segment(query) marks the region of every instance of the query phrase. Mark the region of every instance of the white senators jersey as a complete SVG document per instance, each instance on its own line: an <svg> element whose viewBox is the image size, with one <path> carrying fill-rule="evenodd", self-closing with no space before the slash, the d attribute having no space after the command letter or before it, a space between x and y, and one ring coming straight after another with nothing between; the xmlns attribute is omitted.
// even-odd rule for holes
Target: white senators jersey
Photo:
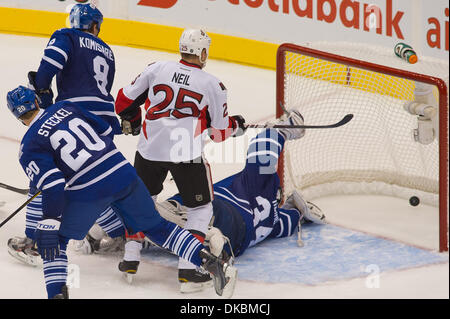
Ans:
<svg viewBox="0 0 450 319"><path fill-rule="evenodd" d="M188 161L201 157L205 138L204 134L208 126L218 130L228 129L234 126L234 119L228 118L227 103L227 91L224 85L214 76L204 71L196 65L181 60L180 62L156 62L150 65L128 86L123 88L119 94L116 103L116 109L124 109L136 100L142 99L142 94L148 95L145 104L145 114L138 145L138 152L147 160L175 162Z"/></svg>

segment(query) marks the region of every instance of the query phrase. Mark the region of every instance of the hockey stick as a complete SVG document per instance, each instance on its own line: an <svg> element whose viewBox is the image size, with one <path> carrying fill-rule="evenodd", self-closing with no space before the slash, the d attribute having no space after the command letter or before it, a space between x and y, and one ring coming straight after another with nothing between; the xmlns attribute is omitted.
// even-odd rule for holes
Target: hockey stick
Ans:
<svg viewBox="0 0 450 319"><path fill-rule="evenodd" d="M18 188L2 183L0 183L0 187L8 190L22 194L28 194L29 190L30 189L22 189Z"/></svg>
<svg viewBox="0 0 450 319"><path fill-rule="evenodd" d="M353 117L353 114L347 114L338 122L333 124L325 125L286 125L258 124L253 124L247 125L247 128L291 128L310 129L317 129L330 128L334 128L342 126L349 122Z"/></svg>
<svg viewBox="0 0 450 319"><path fill-rule="evenodd" d="M10 215L0 224L0 228L5 224L18 213L22 209L26 206L34 199L39 195L41 194L41 191L39 191L31 197L15 211Z"/></svg>

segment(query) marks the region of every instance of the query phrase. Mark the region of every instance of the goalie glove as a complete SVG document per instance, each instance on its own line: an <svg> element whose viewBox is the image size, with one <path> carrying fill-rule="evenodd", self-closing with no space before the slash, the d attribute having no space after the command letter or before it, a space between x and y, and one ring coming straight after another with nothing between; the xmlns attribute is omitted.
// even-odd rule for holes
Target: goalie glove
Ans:
<svg viewBox="0 0 450 319"><path fill-rule="evenodd" d="M59 234L60 221L54 219L48 218L40 221L37 225L35 233L35 238L37 246L38 251L44 261L54 261L55 258L59 256Z"/></svg>
<svg viewBox="0 0 450 319"><path fill-rule="evenodd" d="M43 89L37 89L36 82L35 80L37 72L33 71L29 71L28 74L28 79L29 81L28 88L32 89L40 99L40 104L38 105L42 108L46 108L52 105L53 105L53 99L54 95L52 90L51 88Z"/></svg>
<svg viewBox="0 0 450 319"><path fill-rule="evenodd" d="M316 205L310 202L305 201L298 191L294 190L291 195L287 198L285 202L281 208L289 209L296 208L300 213L303 221L312 222L319 224L325 224L326 222L324 213L322 213L321 209Z"/></svg>

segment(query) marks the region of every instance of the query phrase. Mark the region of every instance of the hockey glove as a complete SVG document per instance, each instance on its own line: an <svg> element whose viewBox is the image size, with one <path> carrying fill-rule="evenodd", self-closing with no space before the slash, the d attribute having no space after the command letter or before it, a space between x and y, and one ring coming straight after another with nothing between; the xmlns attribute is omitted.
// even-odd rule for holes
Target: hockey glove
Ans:
<svg viewBox="0 0 450 319"><path fill-rule="evenodd" d="M135 113L130 116L121 116L121 126L123 134L127 135L131 134L135 136L140 134L142 117L141 119L141 111L138 107Z"/></svg>
<svg viewBox="0 0 450 319"><path fill-rule="evenodd" d="M245 119L240 115L233 115L235 116L231 116L231 117L237 125L237 127L232 135L232 137L236 137L240 136L244 134L247 128L247 127L245 124Z"/></svg>
<svg viewBox="0 0 450 319"><path fill-rule="evenodd" d="M37 249L39 253L44 261L54 261L55 257L59 256L59 234L60 221L54 219L48 218L40 221L37 225L35 233L35 238L37 245Z"/></svg>
<svg viewBox="0 0 450 319"><path fill-rule="evenodd" d="M52 90L51 88L45 89L37 89L36 83L35 80L37 72L33 71L29 71L28 74L29 85L27 86L31 89L34 90L37 96L39 97L40 101L39 106L42 108L46 108L52 105L53 105L53 99L54 95Z"/></svg>

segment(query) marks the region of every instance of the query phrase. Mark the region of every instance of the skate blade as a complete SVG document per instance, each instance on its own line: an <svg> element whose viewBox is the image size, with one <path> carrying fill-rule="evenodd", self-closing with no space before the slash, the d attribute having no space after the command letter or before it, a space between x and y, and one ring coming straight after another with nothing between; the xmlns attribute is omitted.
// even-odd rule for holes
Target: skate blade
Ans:
<svg viewBox="0 0 450 319"><path fill-rule="evenodd" d="M133 282L133 278L134 280L135 273L123 273L123 277L127 283L131 285Z"/></svg>
<svg viewBox="0 0 450 319"><path fill-rule="evenodd" d="M43 264L42 260L39 255L34 257L32 256L27 256L25 253L16 251L8 248L8 252L10 256L19 261L27 265L35 267L41 267Z"/></svg>
<svg viewBox="0 0 450 319"><path fill-rule="evenodd" d="M205 289L213 287L214 283L213 284L213 280L211 280L206 282L200 283L189 282L181 283L180 286L180 292L183 293L190 293L199 292L205 290Z"/></svg>
<svg viewBox="0 0 450 319"><path fill-rule="evenodd" d="M224 287L222 293L222 298L228 299L232 297L234 293L237 277L237 268L236 268L232 266L228 266L225 272L225 277L229 279L227 283Z"/></svg>

